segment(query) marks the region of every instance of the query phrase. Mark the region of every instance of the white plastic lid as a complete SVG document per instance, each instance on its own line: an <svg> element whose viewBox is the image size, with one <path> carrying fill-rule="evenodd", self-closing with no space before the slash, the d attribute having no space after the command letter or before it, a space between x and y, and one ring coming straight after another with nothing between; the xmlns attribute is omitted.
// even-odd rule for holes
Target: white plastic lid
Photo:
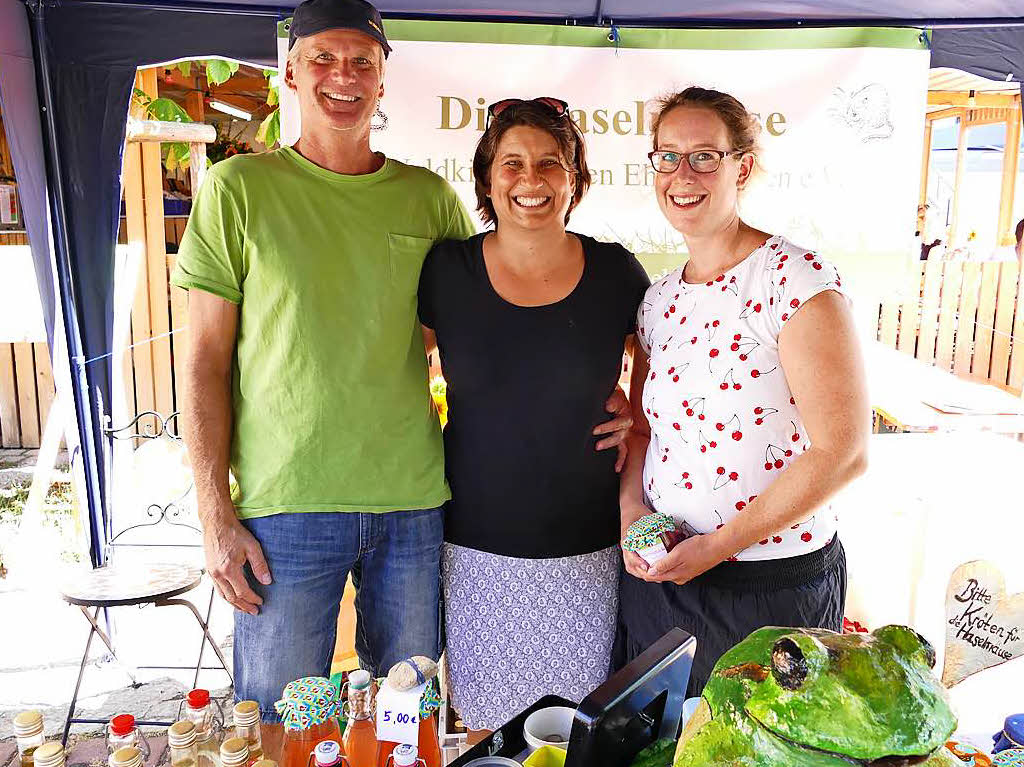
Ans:
<svg viewBox="0 0 1024 767"><path fill-rule="evenodd" d="M394 767L411 767L416 764L418 753L417 746L409 744L400 744L393 750L392 755L393 763Z"/></svg>
<svg viewBox="0 0 1024 767"><path fill-rule="evenodd" d="M369 686L371 680L371 676L369 672L363 669L359 669L350 673L348 677L350 688L357 689L363 689Z"/></svg>
<svg viewBox="0 0 1024 767"><path fill-rule="evenodd" d="M328 767L335 764L339 761L341 752L339 742L328 740L317 744L314 750L314 754L316 763L319 767Z"/></svg>

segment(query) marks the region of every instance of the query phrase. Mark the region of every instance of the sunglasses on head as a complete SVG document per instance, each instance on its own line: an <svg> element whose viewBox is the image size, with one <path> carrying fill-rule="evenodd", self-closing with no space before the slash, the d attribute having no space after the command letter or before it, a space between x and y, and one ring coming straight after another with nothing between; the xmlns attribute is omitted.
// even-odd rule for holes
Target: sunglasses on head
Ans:
<svg viewBox="0 0 1024 767"><path fill-rule="evenodd" d="M509 109L513 109L524 104L538 104L548 109L560 118L568 115L568 102L552 97L541 97L533 99L524 99L512 98L500 100L489 105L487 109L487 124L484 128L489 127L490 121Z"/></svg>

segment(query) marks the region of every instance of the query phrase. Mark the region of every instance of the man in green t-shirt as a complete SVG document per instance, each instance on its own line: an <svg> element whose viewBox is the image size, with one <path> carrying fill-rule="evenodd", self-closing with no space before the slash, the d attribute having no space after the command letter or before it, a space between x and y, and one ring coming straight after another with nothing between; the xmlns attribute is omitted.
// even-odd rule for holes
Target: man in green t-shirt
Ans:
<svg viewBox="0 0 1024 767"><path fill-rule="evenodd" d="M305 0L294 13L285 83L298 97L303 132L294 147L235 157L213 167L196 197L171 282L190 291L188 353L183 426L195 476L207 567L220 594L235 607L234 663L236 697L258 700L265 723L281 721L273 705L289 680L329 673L341 595L350 572L357 589L357 649L362 665L378 676L409 655L439 656L439 560L442 537L442 504L449 498L438 419L427 386L428 373L416 306L419 269L435 241L468 238L475 229L452 188L434 173L373 153L369 143L370 122L383 91L384 61L390 50L377 11L365 0ZM620 411L604 430L628 428L628 417ZM271 756L278 730L268 732Z"/></svg>

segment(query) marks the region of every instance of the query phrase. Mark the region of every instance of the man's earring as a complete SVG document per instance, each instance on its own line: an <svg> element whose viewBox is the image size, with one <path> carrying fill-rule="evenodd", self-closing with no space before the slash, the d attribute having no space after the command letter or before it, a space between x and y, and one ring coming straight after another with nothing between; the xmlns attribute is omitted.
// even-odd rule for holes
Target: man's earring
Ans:
<svg viewBox="0 0 1024 767"><path fill-rule="evenodd" d="M377 131L386 129L388 122L388 117L380 108L379 103L371 120L370 130ZM378 122L373 122L375 118Z"/></svg>

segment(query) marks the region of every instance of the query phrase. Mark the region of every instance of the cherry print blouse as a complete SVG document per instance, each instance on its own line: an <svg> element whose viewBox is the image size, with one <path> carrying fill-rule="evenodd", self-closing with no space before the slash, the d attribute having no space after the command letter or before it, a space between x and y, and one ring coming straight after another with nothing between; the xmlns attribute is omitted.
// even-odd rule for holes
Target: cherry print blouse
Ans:
<svg viewBox="0 0 1024 767"><path fill-rule="evenodd" d="M682 266L648 288L638 314L637 337L650 358L650 372L644 388L643 406L651 427L651 440L644 467L644 488L649 505L707 534L737 515L810 445L779 360L778 339L783 325L813 296L828 289L842 292L839 274L831 264L779 236L773 236L736 266L714 280L698 284L684 283ZM825 506L806 519L736 554L738 560L765 560L809 553L826 545L837 531L835 514Z"/></svg>

